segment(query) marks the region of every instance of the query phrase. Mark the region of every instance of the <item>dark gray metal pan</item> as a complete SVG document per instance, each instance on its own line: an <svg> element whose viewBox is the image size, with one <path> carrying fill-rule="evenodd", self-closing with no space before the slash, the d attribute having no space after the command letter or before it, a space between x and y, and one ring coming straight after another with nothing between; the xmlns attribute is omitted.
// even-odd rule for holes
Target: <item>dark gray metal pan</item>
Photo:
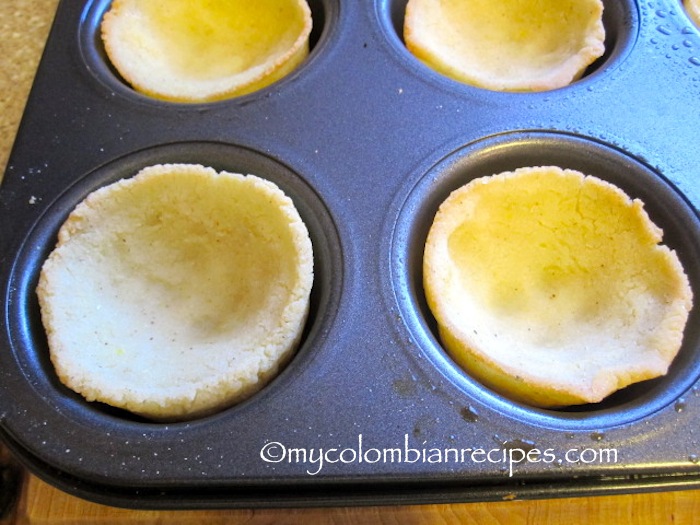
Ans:
<svg viewBox="0 0 700 525"><path fill-rule="evenodd" d="M497 93L466 86L442 77L413 59L401 42L404 1L312 0L315 25L310 58L289 77L257 93L222 102L188 105L154 101L131 90L108 65L96 31L108 1L61 2L0 192L0 271L4 304L0 342L0 433L9 446L39 476L73 494L113 505L170 508L439 502L568 496L700 487L699 430L700 312L692 311L682 350L667 376L629 387L604 402L563 411L540 410L517 404L485 388L456 366L441 347L422 294L420 268L424 239L436 208L449 191L475 177L526 165L555 163L601 176L641 199L686 268L696 297L700 297L700 127L700 36L676 0L654 2L605 1L608 53L572 86L544 93ZM310 320L299 352L279 377L250 400L216 415L185 423L155 424L100 404L90 404L61 385L51 366L34 290L40 266L55 243L57 229L75 204L92 190L156 162L199 162L229 171L252 172L278 183L294 200L309 227L316 254L316 271ZM470 451L455 460L449 450Z"/></svg>

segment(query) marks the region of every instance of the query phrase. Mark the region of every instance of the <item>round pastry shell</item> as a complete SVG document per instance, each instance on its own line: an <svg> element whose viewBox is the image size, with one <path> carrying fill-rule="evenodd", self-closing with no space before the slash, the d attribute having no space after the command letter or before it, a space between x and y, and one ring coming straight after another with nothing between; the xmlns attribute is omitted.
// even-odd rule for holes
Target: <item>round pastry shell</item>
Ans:
<svg viewBox="0 0 700 525"><path fill-rule="evenodd" d="M597 402L629 384L665 374L681 345L684 329L692 303L692 290L675 252L660 244L662 233L650 220L639 200L631 200L622 190L598 178L553 166L525 168L477 179L453 192L439 209L426 241L424 260L424 286L428 305L435 317L443 344L457 363L488 386L513 399L530 405L550 408Z"/></svg>
<svg viewBox="0 0 700 525"><path fill-rule="evenodd" d="M247 94L263 88L289 74L308 56L312 21L311 12L306 0L266 0L255 2L240 0L228 3L176 0L165 4L141 0L114 0L101 25L102 37L107 55L121 76L138 91L155 98L177 102L209 102Z"/></svg>
<svg viewBox="0 0 700 525"><path fill-rule="evenodd" d="M157 420L187 419L211 413L245 399L268 383L291 357L300 340L308 313L313 277L313 254L308 232L293 203L274 183L255 176L221 172L199 165L177 164L145 167L135 176L96 190L75 208L59 231L58 244L43 265L37 289L43 324L46 328L52 362L61 381L90 401L99 401Z"/></svg>
<svg viewBox="0 0 700 525"><path fill-rule="evenodd" d="M404 24L404 37L407 48L418 58L436 71L461 82L496 91L544 91L563 87L578 79L593 62L605 53L605 30L602 19L603 5L602 0L549 0L545 2L510 0L503 2L480 0L437 2L430 0L408 0Z"/></svg>

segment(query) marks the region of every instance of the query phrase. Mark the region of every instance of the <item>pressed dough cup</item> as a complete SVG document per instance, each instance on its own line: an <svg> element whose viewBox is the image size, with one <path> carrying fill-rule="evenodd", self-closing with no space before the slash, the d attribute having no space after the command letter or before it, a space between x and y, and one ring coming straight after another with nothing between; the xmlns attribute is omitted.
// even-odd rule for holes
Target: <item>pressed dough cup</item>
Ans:
<svg viewBox="0 0 700 525"><path fill-rule="evenodd" d="M599 0L450 0L439 2L431 0L408 0L404 25L404 37L407 48L419 59L437 71L458 81L495 91L541 91L555 89L569 84L580 77L589 65L604 54L605 30L602 21L603 3Z"/></svg>
<svg viewBox="0 0 700 525"><path fill-rule="evenodd" d="M660 243L662 232L651 222L639 200L630 200L620 189L595 177L555 167L535 167L477 179L453 192L439 209L427 238L424 259L424 286L428 305L435 317L444 347L461 367L488 386L514 400L540 407L557 407L596 402L629 384L665 374L679 349L693 297L688 280L675 253Z"/></svg>
<svg viewBox="0 0 700 525"><path fill-rule="evenodd" d="M171 0L165 3L146 0L114 0L102 23L102 37L108 57L121 76L138 91L156 98L180 102L205 102L243 95L260 89L282 78L296 68L308 55L312 22L310 9L305 0L215 0L207 2L200 0Z"/></svg>
<svg viewBox="0 0 700 525"><path fill-rule="evenodd" d="M291 200L274 183L249 175L231 174L196 165L159 165L145 168L136 175L93 192L71 213L59 232L58 244L43 266L37 290L52 361L62 382L91 401L100 401L157 420L180 420L210 413L243 400L266 384L290 358L301 337L309 307L309 297L313 279L313 253L307 230Z"/></svg>

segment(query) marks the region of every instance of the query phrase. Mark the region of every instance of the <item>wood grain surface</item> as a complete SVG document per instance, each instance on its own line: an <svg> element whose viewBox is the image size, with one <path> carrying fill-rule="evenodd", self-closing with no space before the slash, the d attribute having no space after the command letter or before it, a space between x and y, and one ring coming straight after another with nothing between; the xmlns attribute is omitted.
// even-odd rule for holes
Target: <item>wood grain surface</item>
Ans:
<svg viewBox="0 0 700 525"><path fill-rule="evenodd" d="M683 491L643 494L545 500L410 506L313 509L199 511L147 511L119 509L86 502L59 491L31 476L28 482L18 509L18 523L37 525L137 525L165 524L178 525L256 525L271 524L288 525L306 523L317 525L348 525L367 524L390 525L426 525L456 523L467 525L510 525L543 524L582 525L602 523L619 525L650 524L659 525L669 523L676 525L695 524L700 518L700 491Z"/></svg>
<svg viewBox="0 0 700 525"><path fill-rule="evenodd" d="M249 525L306 523L339 525L368 523L413 525L450 523L504 525L547 523L571 525L597 523L626 524L653 524L672 523L676 525L700 523L700 491L683 491L567 499L439 505L315 509L206 511L146 511L118 509L88 502L68 495L27 474L21 496L13 516L0 520L0 525L19 524L47 525L186 524L198 525L243 524ZM4 172L14 138L58 0L1 0L0 6L0 177Z"/></svg>

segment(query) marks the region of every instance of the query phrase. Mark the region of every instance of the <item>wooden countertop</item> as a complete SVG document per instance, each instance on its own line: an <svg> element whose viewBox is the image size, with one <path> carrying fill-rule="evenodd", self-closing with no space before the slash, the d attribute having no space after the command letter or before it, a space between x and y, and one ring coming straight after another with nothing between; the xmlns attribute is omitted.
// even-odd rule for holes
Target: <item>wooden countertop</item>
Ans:
<svg viewBox="0 0 700 525"><path fill-rule="evenodd" d="M700 516L700 491L688 491L635 495L609 496L550 500L440 505L314 509L202 511L138 511L117 509L85 502L60 492L31 477L24 492L18 512L21 524L68 525L168 524L173 525L227 525L242 524L251 525L274 524L278 525L306 523L321 525L392 524L407 525L457 523L465 525L474 524L508 525L545 524L585 525L603 523L619 525L649 524L658 525L669 523L676 525L697 523L695 516Z"/></svg>
<svg viewBox="0 0 700 525"><path fill-rule="evenodd" d="M92 524L107 525L128 523L133 524L247 524L311 522L321 524L392 523L408 524L437 523L486 523L495 524L564 523L568 525L598 523L657 524L661 523L688 524L696 522L694 516L700 515L700 490L567 499L442 505L284 510L184 511L138 511L113 508L84 501L64 493L27 474L13 515L0 521L0 525L19 524ZM0 115L0 177L4 172L9 154L44 43L46 39L58 0L3 0L0 4L0 93L2 104Z"/></svg>

